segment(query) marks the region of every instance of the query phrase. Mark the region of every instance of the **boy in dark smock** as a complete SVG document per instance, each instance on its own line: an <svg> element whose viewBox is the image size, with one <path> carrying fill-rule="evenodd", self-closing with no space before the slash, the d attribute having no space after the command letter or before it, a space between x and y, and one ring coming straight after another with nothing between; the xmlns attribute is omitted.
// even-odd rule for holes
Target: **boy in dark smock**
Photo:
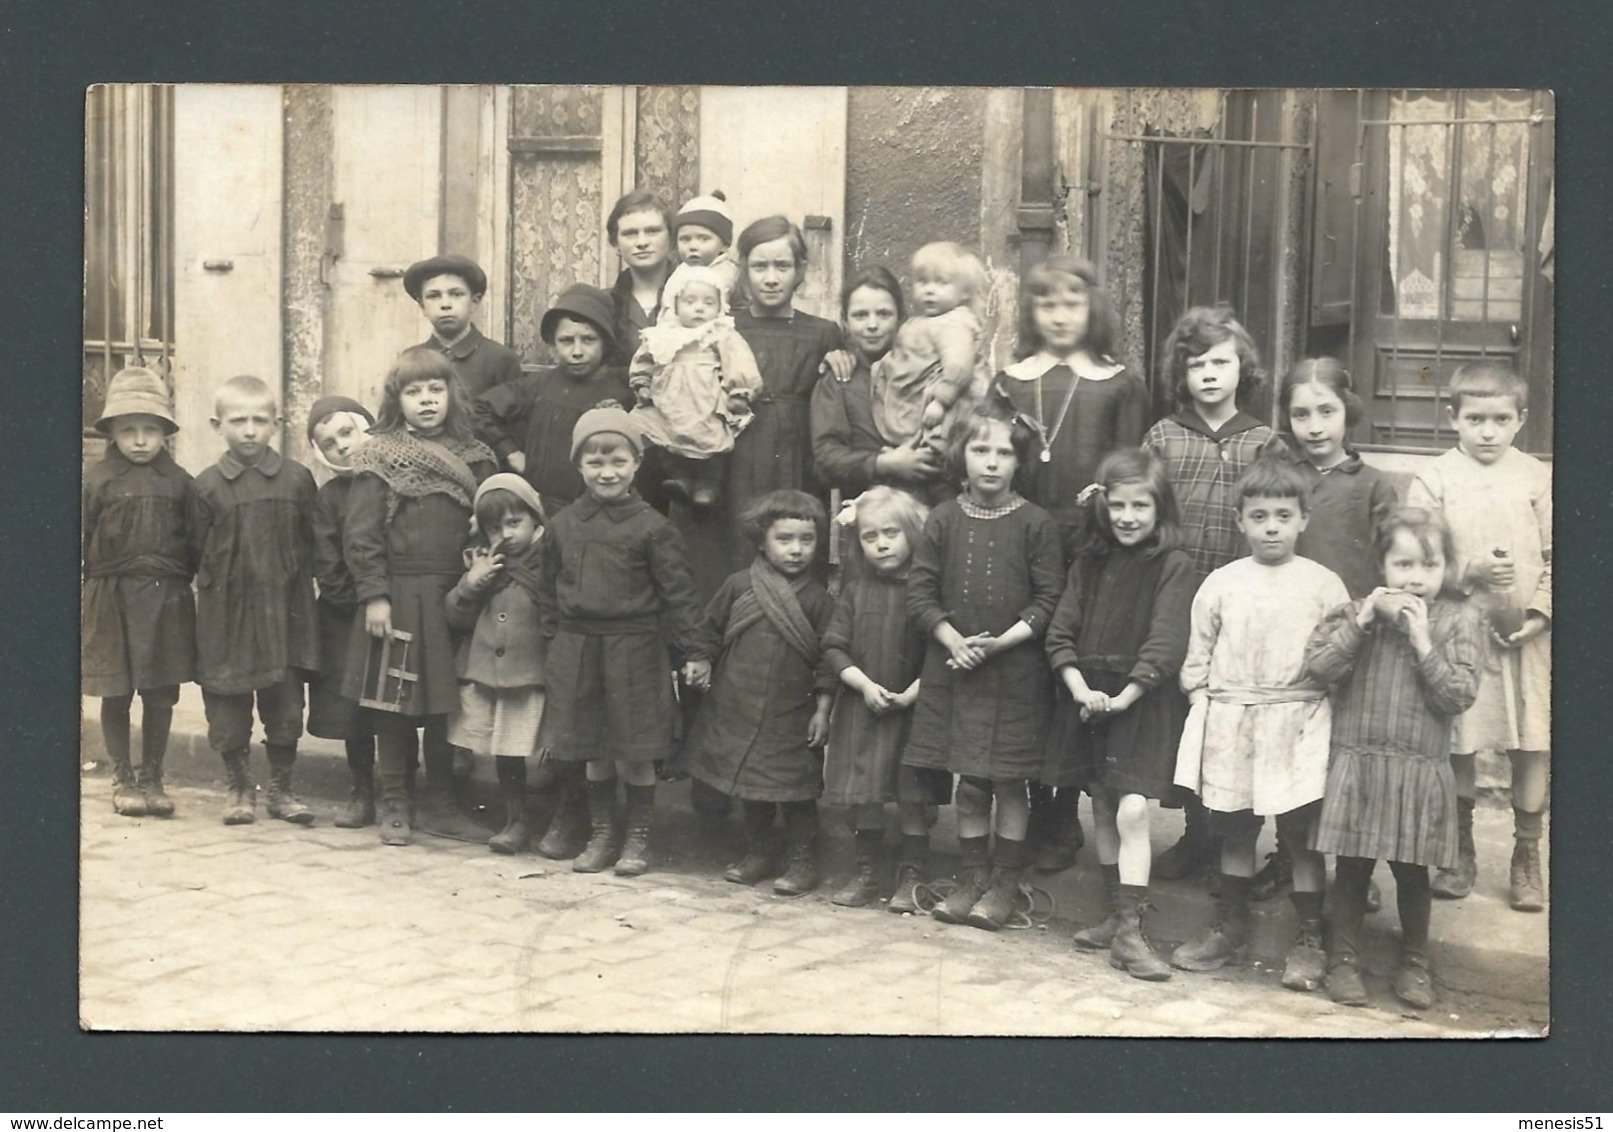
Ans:
<svg viewBox="0 0 1613 1132"><path fill-rule="evenodd" d="M468 399L473 399L498 384L519 379L523 375L519 356L510 347L485 337L472 321L487 289L486 273L473 261L461 255L442 255L414 263L404 273L403 285L410 298L416 302L434 331L420 346L442 353L452 365Z"/></svg>
<svg viewBox="0 0 1613 1132"><path fill-rule="evenodd" d="M224 456L194 479L188 521L197 568L197 680L203 691L210 745L225 761L231 797L224 813L224 824L246 824L254 821L254 788L248 769L254 700L263 725L271 775L268 808L270 816L303 825L311 824L315 815L292 793L292 772L303 723L303 679L318 669L317 626L313 580L311 513L317 490L311 472L268 446L281 424L275 397L259 378L244 376L231 379L218 389L212 426L228 445Z"/></svg>

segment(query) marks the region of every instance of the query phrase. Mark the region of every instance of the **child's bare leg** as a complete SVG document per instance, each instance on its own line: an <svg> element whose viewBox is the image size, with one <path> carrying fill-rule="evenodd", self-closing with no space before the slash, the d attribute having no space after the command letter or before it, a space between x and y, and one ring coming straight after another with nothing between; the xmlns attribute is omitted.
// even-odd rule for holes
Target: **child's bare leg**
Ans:
<svg viewBox="0 0 1613 1132"><path fill-rule="evenodd" d="M1029 819L1028 782L993 783L993 793L996 803L996 833L999 841L1006 839L1019 842L1025 841Z"/></svg>
<svg viewBox="0 0 1613 1132"><path fill-rule="evenodd" d="M1100 866L1106 871L1111 867L1118 867L1121 850L1121 836L1118 826L1118 801L1108 790L1098 789L1093 793L1094 842Z"/></svg>
<svg viewBox="0 0 1613 1132"><path fill-rule="evenodd" d="M1548 792L1549 752L1516 750L1507 752L1511 762L1515 844L1510 869L1510 904L1517 911L1539 911L1543 909L1545 896L1540 849L1540 842L1543 835L1543 814Z"/></svg>
<svg viewBox="0 0 1613 1132"><path fill-rule="evenodd" d="M1119 809L1126 799L1116 797L1114 793L1100 786L1094 786L1091 791L1094 822L1094 841L1104 887L1108 915L1103 921L1075 933L1072 940L1076 947L1088 950L1109 950L1120 925L1122 872L1119 862L1124 849L1119 824ZM1143 852L1148 854L1147 837L1145 830ZM1145 869L1142 883L1146 883L1147 873Z"/></svg>
<svg viewBox="0 0 1613 1132"><path fill-rule="evenodd" d="M1252 878L1255 871L1256 852L1261 824L1257 816L1250 814L1246 820L1225 823L1228 828L1223 839L1221 858L1221 870L1223 877Z"/></svg>
<svg viewBox="0 0 1613 1132"><path fill-rule="evenodd" d="M1113 816L1117 837L1119 880L1122 885L1146 887L1149 883L1151 867L1150 823L1147 797L1135 794L1121 795Z"/></svg>
<svg viewBox="0 0 1613 1132"><path fill-rule="evenodd" d="M967 917L969 925L997 931L1007 922L1019 891L1021 877L1028 862L1026 839L1030 810L1028 781L994 781L992 788L996 802L996 839L991 855L992 869L987 887Z"/></svg>
<svg viewBox="0 0 1613 1132"><path fill-rule="evenodd" d="M1458 862L1455 868L1438 870L1431 883L1432 896L1450 899L1460 899L1470 894L1477 875L1476 854L1472 825L1476 793L1476 755L1472 753L1453 753L1450 758L1456 785L1458 812Z"/></svg>

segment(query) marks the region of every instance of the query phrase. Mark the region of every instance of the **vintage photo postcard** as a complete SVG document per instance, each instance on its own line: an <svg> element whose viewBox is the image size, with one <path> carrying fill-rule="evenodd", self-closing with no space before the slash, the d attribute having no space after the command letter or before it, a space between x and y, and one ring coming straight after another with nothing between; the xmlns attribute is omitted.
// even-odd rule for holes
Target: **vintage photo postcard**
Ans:
<svg viewBox="0 0 1613 1132"><path fill-rule="evenodd" d="M102 85L85 94L80 1021L92 1031L369 1031L1452 1038L1548 1033L1555 106L1541 90L608 86Z"/></svg>

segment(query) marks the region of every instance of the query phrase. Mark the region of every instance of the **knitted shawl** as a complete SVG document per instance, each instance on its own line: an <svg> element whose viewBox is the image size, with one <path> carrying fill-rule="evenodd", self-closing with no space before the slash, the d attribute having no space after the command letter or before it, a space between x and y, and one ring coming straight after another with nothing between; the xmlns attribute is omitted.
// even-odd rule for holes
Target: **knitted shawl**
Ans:
<svg viewBox="0 0 1613 1132"><path fill-rule="evenodd" d="M375 435L354 456L352 463L354 473L368 472L381 478L390 489L386 517L388 524L394 518L399 497L420 498L436 493L446 494L469 510L478 483L470 464L477 462L495 463L494 454L477 440L460 440L449 436L428 440L404 429Z"/></svg>
<svg viewBox="0 0 1613 1132"><path fill-rule="evenodd" d="M809 666L817 664L820 645L818 635L805 614L796 595L810 582L806 573L792 581L782 575L759 555L750 566L751 589L735 598L722 641L725 649L747 629L766 617Z"/></svg>

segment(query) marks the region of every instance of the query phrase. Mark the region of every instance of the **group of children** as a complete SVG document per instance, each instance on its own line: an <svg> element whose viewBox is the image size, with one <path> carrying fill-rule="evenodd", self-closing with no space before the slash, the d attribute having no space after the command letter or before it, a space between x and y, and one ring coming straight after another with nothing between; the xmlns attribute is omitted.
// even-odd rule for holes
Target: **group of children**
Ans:
<svg viewBox="0 0 1613 1132"><path fill-rule="evenodd" d="M309 682L308 731L346 741L354 795L338 826L376 825L388 845L451 822L454 748L494 758L506 815L491 848L516 853L532 844L529 790L545 790L556 815L538 848L584 872L645 873L658 777L689 775L708 795L740 800L745 847L725 877L795 896L818 885L819 800L850 810L857 868L833 901L861 907L879 898L885 803L897 803L902 834L890 911L917 911L936 806L954 805L961 865L933 916L995 930L1009 921L1035 851L1036 814L1090 794L1108 914L1074 938L1141 980L1219 968L1246 956L1256 843L1264 816L1275 818L1299 921L1283 985L1365 1003L1357 956L1374 862L1391 862L1403 931L1395 994L1418 1008L1434 1001L1426 949L1431 894L1464 896L1473 882L1473 751L1501 748L1514 759L1513 907L1543 907L1539 850L1549 742L1550 490L1545 466L1511 446L1526 414L1525 385L1503 365L1481 360L1458 369L1445 395L1459 445L1420 472L1406 501L1347 444L1361 404L1334 360L1302 361L1281 382L1278 432L1248 414L1263 378L1251 337L1225 308L1188 310L1169 339L1162 369L1179 409L1148 428L1147 387L1115 360L1114 322L1089 264L1055 255L1026 274L1020 360L992 379L984 368L978 307L988 282L975 256L954 245L931 245L915 259L917 310L872 374L874 417L888 445L922 445L945 457L956 494L930 508L899 486L872 486L835 518L851 537L838 598L820 580L830 523L819 497L791 489L733 501L756 558L700 601L682 534L634 488L649 464L683 502L709 508L721 483L708 466L732 446L759 388L754 358L726 314L733 279L706 261L679 265L627 371L604 363L616 348L608 293L578 284L557 300L540 327L559 364L527 377L470 324L486 278L459 256L423 261L404 277L435 333L392 364L377 414L341 396L316 402L305 426L328 483L269 447L280 422L275 396L258 378L236 377L219 387L212 424L227 452L192 482L163 446L176 427L161 377L137 368L113 379L99 426L112 443L85 480L84 692L99 696L118 813L171 815L161 765L178 684L196 679L229 781L228 824L254 820L248 759L254 699L268 738L270 816L311 823L290 782ZM1189 829L1218 848L1218 918L1165 958L1143 934L1151 873L1149 802L1189 807ZM714 262L732 233L719 197L697 211ZM1337 856L1330 934L1322 931L1325 853ZM131 765L130 703L143 698L141 767ZM680 699L699 701L680 743Z"/></svg>

